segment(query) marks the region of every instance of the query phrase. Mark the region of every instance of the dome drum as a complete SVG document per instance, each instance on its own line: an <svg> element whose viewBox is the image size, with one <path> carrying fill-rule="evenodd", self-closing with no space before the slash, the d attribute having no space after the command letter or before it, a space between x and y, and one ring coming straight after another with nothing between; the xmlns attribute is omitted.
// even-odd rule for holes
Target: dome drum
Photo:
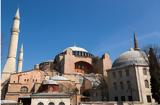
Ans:
<svg viewBox="0 0 160 105"><path fill-rule="evenodd" d="M82 57L94 57L94 55L90 53L85 49L80 47L74 46L73 47L69 47L63 50L64 51L60 54L66 54L67 50L71 50L72 51L72 55Z"/></svg>

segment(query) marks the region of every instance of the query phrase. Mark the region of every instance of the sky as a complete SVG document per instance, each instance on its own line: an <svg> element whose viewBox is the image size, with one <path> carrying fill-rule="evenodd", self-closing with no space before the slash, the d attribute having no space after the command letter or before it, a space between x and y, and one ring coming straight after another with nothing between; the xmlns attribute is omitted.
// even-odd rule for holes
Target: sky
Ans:
<svg viewBox="0 0 160 105"><path fill-rule="evenodd" d="M9 44L10 38L11 33L10 32L12 25L14 16L18 7L20 10L20 16L21 18L18 48L19 51L22 42L24 46L24 56L23 69L24 71L32 69L34 65L45 61L54 59L55 56L66 48L75 45L87 49L91 53L97 56L101 57L104 53L108 52L113 62L119 55L133 47L133 33L135 32L137 35L139 47L142 49L146 46L153 44L160 45L160 0L2 0L1 6L1 31L2 63L1 70L2 70L7 58Z"/></svg>

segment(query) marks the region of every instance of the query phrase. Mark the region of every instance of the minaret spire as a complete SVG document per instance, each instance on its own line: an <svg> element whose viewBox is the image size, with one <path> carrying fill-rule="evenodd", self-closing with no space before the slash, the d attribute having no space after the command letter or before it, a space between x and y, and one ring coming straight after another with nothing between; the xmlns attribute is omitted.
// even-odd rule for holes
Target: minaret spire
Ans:
<svg viewBox="0 0 160 105"><path fill-rule="evenodd" d="M136 33L134 33L134 50L139 50L138 46L138 42L136 37Z"/></svg>
<svg viewBox="0 0 160 105"><path fill-rule="evenodd" d="M20 19L19 8L18 8L15 15L15 18Z"/></svg>
<svg viewBox="0 0 160 105"><path fill-rule="evenodd" d="M23 44L22 44L19 52L18 63L18 72L22 72L23 64Z"/></svg>
<svg viewBox="0 0 160 105"><path fill-rule="evenodd" d="M8 57L2 73L2 82L3 82L9 78L11 76L9 75L16 72L16 60L17 50L18 42L19 34L20 18L19 10L18 8L15 16L13 20L13 25L11 31L10 45L9 46Z"/></svg>

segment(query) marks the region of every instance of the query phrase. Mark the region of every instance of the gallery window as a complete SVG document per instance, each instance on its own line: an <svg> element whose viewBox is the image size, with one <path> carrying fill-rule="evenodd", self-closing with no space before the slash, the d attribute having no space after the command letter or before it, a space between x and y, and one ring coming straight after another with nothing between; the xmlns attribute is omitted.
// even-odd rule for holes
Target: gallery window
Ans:
<svg viewBox="0 0 160 105"><path fill-rule="evenodd" d="M28 91L28 88L26 86L22 86L20 90L20 92L25 93L29 92Z"/></svg>
<svg viewBox="0 0 160 105"><path fill-rule="evenodd" d="M47 105L56 105L52 102L51 102Z"/></svg>
<svg viewBox="0 0 160 105"><path fill-rule="evenodd" d="M148 88L149 88L149 84L148 80L145 80L145 87Z"/></svg>
<svg viewBox="0 0 160 105"><path fill-rule="evenodd" d="M65 105L64 102L60 102L59 105Z"/></svg>
<svg viewBox="0 0 160 105"><path fill-rule="evenodd" d="M36 105L45 105L41 102L40 102Z"/></svg>
<svg viewBox="0 0 160 105"><path fill-rule="evenodd" d="M80 56L83 56L83 52L80 52Z"/></svg>

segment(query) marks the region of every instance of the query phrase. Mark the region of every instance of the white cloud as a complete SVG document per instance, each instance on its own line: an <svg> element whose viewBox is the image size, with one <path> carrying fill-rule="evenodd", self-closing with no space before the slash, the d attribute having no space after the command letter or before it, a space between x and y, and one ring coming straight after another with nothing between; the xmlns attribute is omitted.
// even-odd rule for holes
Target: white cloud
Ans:
<svg viewBox="0 0 160 105"><path fill-rule="evenodd" d="M145 34L138 38L140 40L152 38L158 39L156 38L160 39L160 32L150 32L152 33Z"/></svg>

